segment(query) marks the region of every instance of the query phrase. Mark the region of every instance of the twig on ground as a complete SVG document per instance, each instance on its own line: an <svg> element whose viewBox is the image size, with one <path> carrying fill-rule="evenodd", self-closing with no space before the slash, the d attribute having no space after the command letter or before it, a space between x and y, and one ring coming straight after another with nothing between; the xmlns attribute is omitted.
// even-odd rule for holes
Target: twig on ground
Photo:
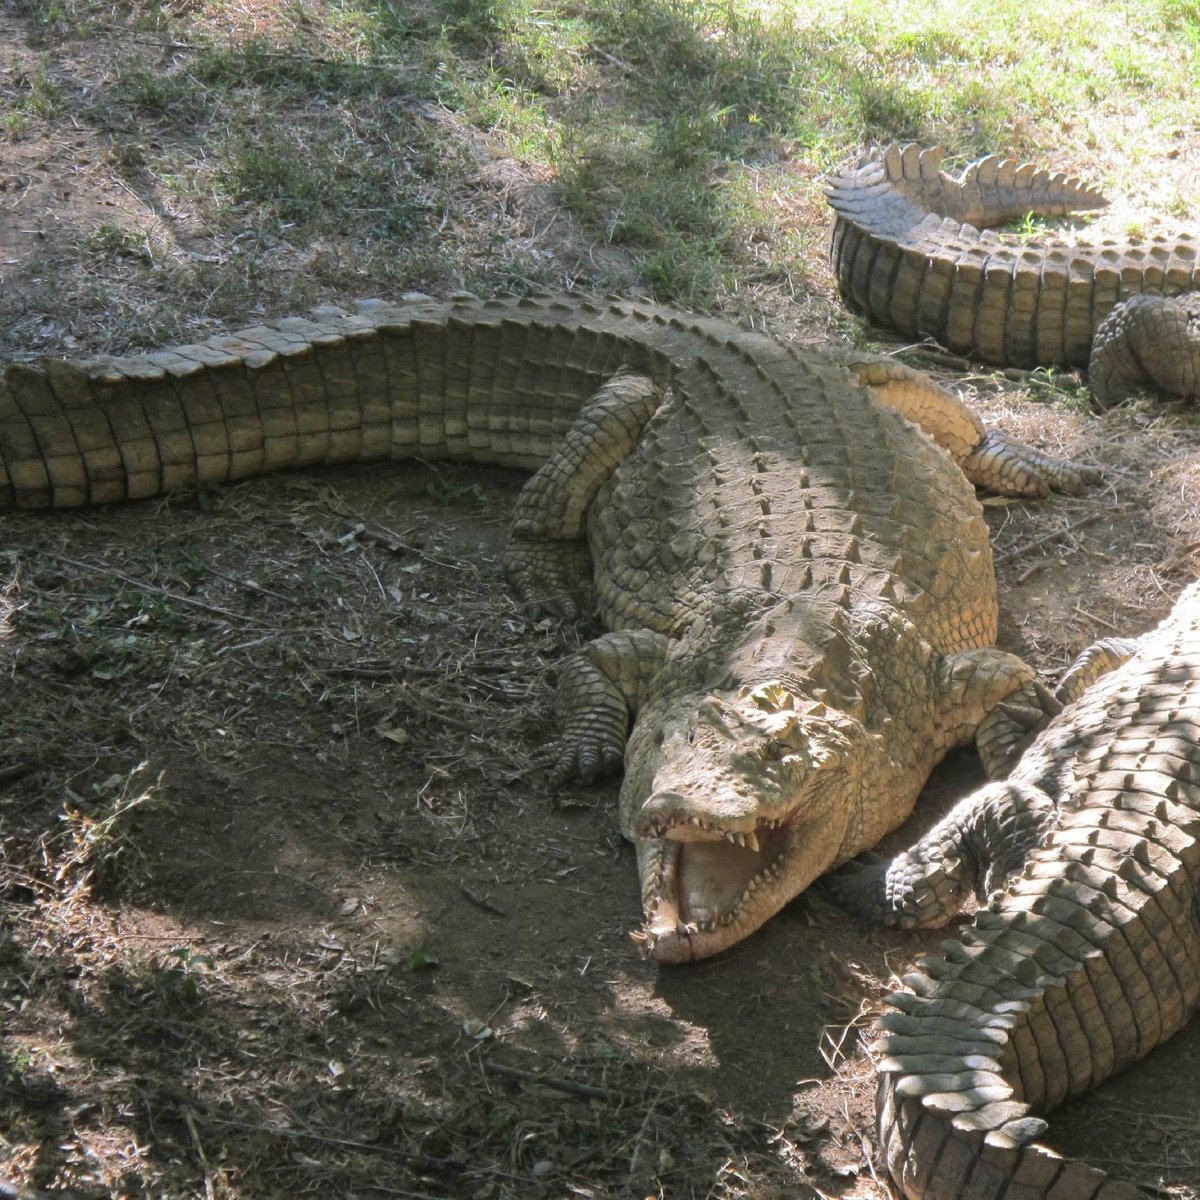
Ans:
<svg viewBox="0 0 1200 1200"><path fill-rule="evenodd" d="M486 897L471 890L464 882L460 880L460 891L468 901L485 911L507 919L509 913Z"/></svg>
<svg viewBox="0 0 1200 1200"><path fill-rule="evenodd" d="M620 1092L525 1070L482 1059L481 1066L485 1072L526 1082L531 1082L555 1090L587 1098L604 1100L616 1104L626 1105L628 1099Z"/></svg>
<svg viewBox="0 0 1200 1200"><path fill-rule="evenodd" d="M1075 532L1098 519L1103 514L1097 511L1087 514L1068 525L1017 547L996 559L995 565L1000 566L1016 561L1034 550L1041 548Z"/></svg>
<svg viewBox="0 0 1200 1200"><path fill-rule="evenodd" d="M972 365L968 360L948 352L925 346L919 345L910 347L905 347L902 352L906 353L935 365L958 371L967 371L971 369Z"/></svg>
<svg viewBox="0 0 1200 1200"><path fill-rule="evenodd" d="M204 1175L204 1181L206 1200L215 1200L215 1192L210 1165L197 1129L194 1111L189 1108L184 1111L184 1119L195 1147Z"/></svg>
<svg viewBox="0 0 1200 1200"><path fill-rule="evenodd" d="M253 616L206 603L191 597L178 594L156 584L150 584L107 566L77 560L48 551L42 551L45 557L77 569L116 579L146 593L167 598L173 601L228 619L266 627L269 623Z"/></svg>

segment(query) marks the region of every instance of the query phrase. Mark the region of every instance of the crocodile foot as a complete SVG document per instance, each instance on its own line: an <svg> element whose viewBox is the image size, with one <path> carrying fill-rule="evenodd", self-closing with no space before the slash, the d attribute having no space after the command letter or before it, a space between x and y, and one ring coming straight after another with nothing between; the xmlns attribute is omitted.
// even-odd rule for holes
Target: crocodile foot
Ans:
<svg viewBox="0 0 1200 1200"><path fill-rule="evenodd" d="M512 537L505 558L505 574L510 585L531 620L546 614L567 621L576 621L589 606L591 570L590 556L585 541L553 542Z"/></svg>
<svg viewBox="0 0 1200 1200"><path fill-rule="evenodd" d="M1101 476L1099 470L1049 455L1009 437L1001 431L991 430L961 465L968 478L977 486L1002 495L1042 497L1054 491L1077 495L1098 482Z"/></svg>
<svg viewBox="0 0 1200 1200"><path fill-rule="evenodd" d="M1200 399L1200 294L1194 293L1172 298L1149 294L1133 296L1113 308L1097 328L1090 358L1088 380L1094 399L1104 409L1140 391L1155 388L1175 396Z"/></svg>

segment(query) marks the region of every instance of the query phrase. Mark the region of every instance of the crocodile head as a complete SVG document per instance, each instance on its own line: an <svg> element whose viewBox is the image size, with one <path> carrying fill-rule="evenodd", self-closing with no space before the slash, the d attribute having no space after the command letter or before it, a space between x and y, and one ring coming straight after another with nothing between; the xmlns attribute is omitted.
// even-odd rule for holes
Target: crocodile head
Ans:
<svg viewBox="0 0 1200 1200"><path fill-rule="evenodd" d="M856 799L846 766L861 726L846 714L796 694L781 682L768 682L701 699L675 728L662 730L648 797L633 815L631 833L638 852L645 922L638 938L658 962L683 962L717 953L751 933L835 863L844 842Z"/></svg>

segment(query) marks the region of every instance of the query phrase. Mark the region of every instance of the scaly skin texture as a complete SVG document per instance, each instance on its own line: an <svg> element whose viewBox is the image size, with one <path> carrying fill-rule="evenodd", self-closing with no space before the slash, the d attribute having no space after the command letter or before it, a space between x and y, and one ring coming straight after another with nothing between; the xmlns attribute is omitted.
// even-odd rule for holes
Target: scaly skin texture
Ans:
<svg viewBox="0 0 1200 1200"><path fill-rule="evenodd" d="M589 593L608 632L564 665L556 707L564 736L553 782L626 769L620 804L623 831L637 843L650 950L667 962L711 954L750 932L827 868L870 846L905 818L930 769L952 745L1004 728L1001 700L1036 702L1036 684L1025 664L992 648L997 616L990 547L972 482L1023 494L1079 489L1092 476L989 433L952 397L904 366L855 355L844 361L705 319L642 305L564 300L416 302L400 308L372 301L351 315L331 309L140 357L10 368L0 389L0 502L21 507L112 501L158 494L194 479L210 484L302 464L419 456L537 468L517 503L507 563L509 578L527 607L573 617Z"/></svg>
<svg viewBox="0 0 1200 1200"><path fill-rule="evenodd" d="M944 1200L960 1197L1074 1200L1114 1200L1138 1194L1083 1163L1065 1161L1034 1140L1047 1127L1037 1114L1101 1082L1182 1028L1200 1002L1200 584L1192 584L1162 626L1134 642L1108 640L1087 653L1064 684L1064 699L1083 694L1048 725L1008 780L981 788L891 866L842 872L839 889L859 907L901 925L940 925L973 889L982 896L1009 880L945 956L920 963L879 1023L879 1144L890 1175L905 1197Z"/></svg>
<svg viewBox="0 0 1200 1200"><path fill-rule="evenodd" d="M1200 394L1200 300L1190 293L1200 292L1200 239L1184 235L1124 243L1048 240L1035 244L980 229L1031 213L1049 216L1104 206L1103 196L1074 179L992 156L968 166L957 180L940 171L943 150L893 145L830 179L826 191L836 215L830 254L844 301L874 323L913 337L933 337L956 352L1001 365L1090 367L1089 383L1099 403L1108 406L1146 386L1189 398Z"/></svg>

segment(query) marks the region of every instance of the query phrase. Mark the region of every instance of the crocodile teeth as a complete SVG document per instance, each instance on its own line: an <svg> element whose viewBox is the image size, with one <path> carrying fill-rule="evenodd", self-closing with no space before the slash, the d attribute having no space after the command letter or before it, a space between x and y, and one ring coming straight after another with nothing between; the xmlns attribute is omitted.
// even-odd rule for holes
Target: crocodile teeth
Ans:
<svg viewBox="0 0 1200 1200"><path fill-rule="evenodd" d="M756 835L753 831L740 837L740 843L747 848L755 852L760 852L760 847Z"/></svg>

